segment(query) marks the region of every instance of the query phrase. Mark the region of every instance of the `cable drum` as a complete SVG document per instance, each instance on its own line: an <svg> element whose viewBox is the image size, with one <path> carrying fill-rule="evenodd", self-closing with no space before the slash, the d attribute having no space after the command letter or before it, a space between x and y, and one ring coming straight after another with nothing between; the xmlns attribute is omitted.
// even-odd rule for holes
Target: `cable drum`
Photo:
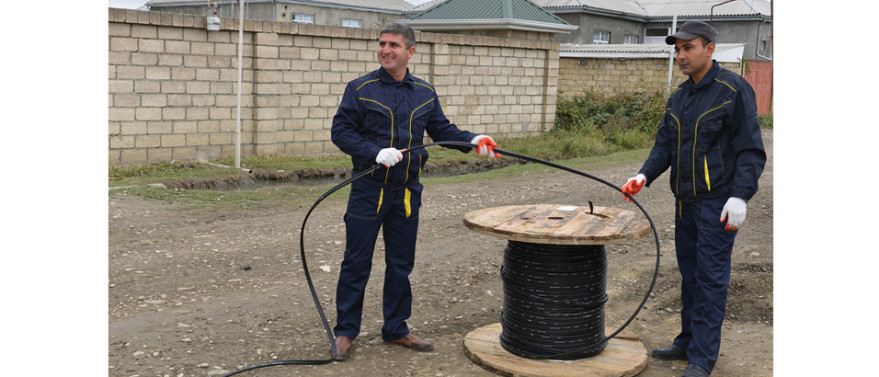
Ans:
<svg viewBox="0 0 879 377"><path fill-rule="evenodd" d="M604 245L549 245L510 241L504 251L504 260L501 273L504 291L504 305L501 315L502 332L499 343L508 351L519 356L537 359L557 359L564 360L581 359L599 354L607 345L604 322L604 305L608 297L606 293L607 258Z"/></svg>

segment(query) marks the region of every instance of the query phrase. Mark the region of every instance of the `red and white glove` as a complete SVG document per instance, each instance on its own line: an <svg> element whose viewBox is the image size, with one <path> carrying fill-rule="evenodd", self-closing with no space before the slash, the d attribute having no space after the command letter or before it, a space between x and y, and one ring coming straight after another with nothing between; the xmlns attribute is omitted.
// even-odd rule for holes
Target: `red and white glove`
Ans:
<svg viewBox="0 0 879 377"><path fill-rule="evenodd" d="M382 164L387 167L391 167L403 159L402 152L394 148L386 148L381 150L378 154L375 159L376 162Z"/></svg>
<svg viewBox="0 0 879 377"><path fill-rule="evenodd" d="M744 222L747 210L747 205L745 201L736 197L730 197L724 206L721 213L720 221L723 222L726 220L726 225L725 229L731 231L737 230L740 225Z"/></svg>
<svg viewBox="0 0 879 377"><path fill-rule="evenodd" d="M639 174L629 179L626 184L622 187L622 191L630 196L633 196L638 193L643 186L646 180L646 176ZM624 196L624 200L629 201L631 200L628 197Z"/></svg>
<svg viewBox="0 0 879 377"><path fill-rule="evenodd" d="M496 157L502 157L499 153L494 152L493 148L497 148L497 144L495 142L491 137L484 135L477 135L471 140L470 144L476 144L478 147L474 149L477 154L481 156Z"/></svg>

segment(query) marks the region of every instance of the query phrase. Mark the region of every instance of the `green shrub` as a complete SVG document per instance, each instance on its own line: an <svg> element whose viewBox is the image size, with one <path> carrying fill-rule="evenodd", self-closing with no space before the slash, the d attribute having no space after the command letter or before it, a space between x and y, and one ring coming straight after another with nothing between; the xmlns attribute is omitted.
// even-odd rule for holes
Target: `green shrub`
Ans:
<svg viewBox="0 0 879 377"><path fill-rule="evenodd" d="M758 115L758 121L760 125L761 128L773 128L773 114L774 113L770 112L762 115Z"/></svg>
<svg viewBox="0 0 879 377"><path fill-rule="evenodd" d="M555 128L547 134L559 140L559 145L569 152L579 150L580 155L570 157L576 157L605 154L621 150L642 148L651 146L664 110L666 95L664 90L650 92L624 93L605 96L595 92L589 92L583 95L568 99L558 100ZM578 143L576 139L588 140L588 142ZM579 144L576 148L572 144Z"/></svg>
<svg viewBox="0 0 879 377"><path fill-rule="evenodd" d="M556 128L565 129L575 129L592 126L602 130L610 125L622 125L627 128L636 128L645 132L655 132L663 114L666 97L664 90L650 92L624 93L605 96L595 92L591 92L569 99L560 99L557 105Z"/></svg>

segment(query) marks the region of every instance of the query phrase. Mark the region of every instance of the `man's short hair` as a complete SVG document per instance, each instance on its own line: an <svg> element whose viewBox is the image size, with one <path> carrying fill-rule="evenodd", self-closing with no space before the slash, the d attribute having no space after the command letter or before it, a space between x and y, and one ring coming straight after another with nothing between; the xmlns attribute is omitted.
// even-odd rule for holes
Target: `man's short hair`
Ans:
<svg viewBox="0 0 879 377"><path fill-rule="evenodd" d="M383 26L380 31L380 35L387 33L395 34L402 36L407 49L416 45L416 42L414 30L408 25L401 23L396 22L392 22Z"/></svg>
<svg viewBox="0 0 879 377"><path fill-rule="evenodd" d="M697 39L701 41L702 47L705 48L709 43L713 43L711 42L710 42L706 39L703 37L698 37Z"/></svg>

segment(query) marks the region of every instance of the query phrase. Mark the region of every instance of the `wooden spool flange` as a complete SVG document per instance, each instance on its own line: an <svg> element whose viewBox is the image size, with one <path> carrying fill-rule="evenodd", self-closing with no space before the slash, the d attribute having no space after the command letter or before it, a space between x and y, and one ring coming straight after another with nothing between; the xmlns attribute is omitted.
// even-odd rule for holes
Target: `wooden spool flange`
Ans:
<svg viewBox="0 0 879 377"><path fill-rule="evenodd" d="M564 245L599 245L619 243L634 240L650 233L651 227L646 217L627 210L609 207L574 206L553 204L538 204L488 208L469 212L464 217L464 223L471 230L507 240L537 244ZM641 372L647 365L647 351L636 334L625 330L610 340L602 352L596 356L575 360L531 359L512 354L499 343L502 330L500 322L475 329L464 338L464 351L474 363L502 375L520 377L554 377L583 376L622 377L633 376ZM606 335L612 333L616 329L605 328Z"/></svg>
<svg viewBox="0 0 879 377"><path fill-rule="evenodd" d="M637 335L625 330L610 340L604 350L596 356L575 360L530 359L512 354L500 345L501 323L496 323L481 327L467 334L464 341L465 352L472 361L484 368L505 376L526 377L624 377L635 376L647 366L647 352ZM605 330L608 335L616 329L606 328Z"/></svg>
<svg viewBox="0 0 879 377"><path fill-rule="evenodd" d="M642 237L652 231L647 218L634 212L617 208L595 206L590 213L589 206L575 206L552 204L541 204L537 205L523 205L488 208L472 211L464 215L464 223L470 230L508 240L539 244L570 245L596 245L621 243Z"/></svg>

